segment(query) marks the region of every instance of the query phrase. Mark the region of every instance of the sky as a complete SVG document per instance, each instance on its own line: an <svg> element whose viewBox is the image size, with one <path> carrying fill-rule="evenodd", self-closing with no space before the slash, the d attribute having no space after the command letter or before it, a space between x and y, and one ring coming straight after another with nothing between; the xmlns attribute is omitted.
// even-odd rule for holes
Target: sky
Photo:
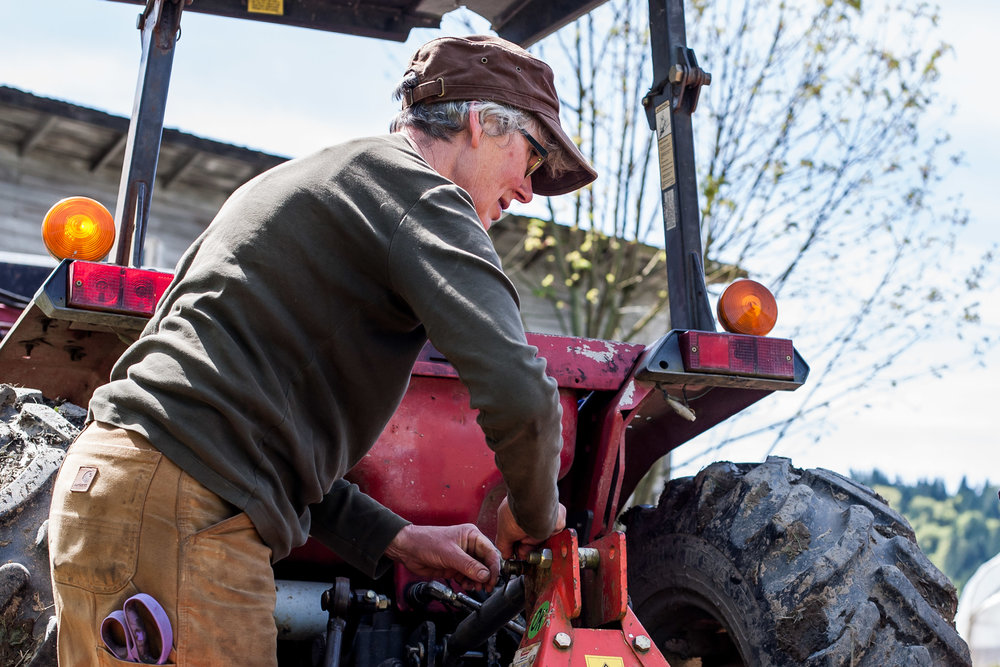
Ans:
<svg viewBox="0 0 1000 667"><path fill-rule="evenodd" d="M348 138L385 132L398 106L389 96L410 55L419 45L440 33L418 29L402 44L206 16L188 12L183 18L164 124L203 137L293 157ZM995 416L1000 395L1000 349L976 359L957 350L951 337L915 349L908 363L921 364L947 356L954 362L942 378L929 378L891 389L875 387L857 400L872 407L830 417L835 434L818 447L808 443L786 443L774 453L791 456L797 466L821 466L844 472L876 468L909 482L942 477L953 488L964 475L970 483L1000 482L1000 440ZM140 54L139 33L134 27L140 6L102 0L0 0L0 84L121 115L131 113ZM997 158L1000 153L1000 115L997 110L994 34L1000 25L1000 3L995 0L944 0L941 33L955 49L942 63L942 91L956 103L956 114L947 119L954 147L965 152L965 162L946 183L945 193L961 195L971 215L962 250L971 256L1000 240L995 211L1000 210ZM1000 328L1000 287L985 295L982 316L993 332ZM757 460L765 453L759 443L748 443L721 453L726 459ZM691 473L707 459L696 459L678 472ZM710 62L710 54L698 54L701 63ZM677 462L688 458L682 448Z"/></svg>

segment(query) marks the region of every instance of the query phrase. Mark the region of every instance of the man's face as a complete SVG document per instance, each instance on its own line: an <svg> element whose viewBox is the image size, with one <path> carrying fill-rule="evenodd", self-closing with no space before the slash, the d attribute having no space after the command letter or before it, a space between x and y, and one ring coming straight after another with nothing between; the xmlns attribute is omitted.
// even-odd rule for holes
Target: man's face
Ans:
<svg viewBox="0 0 1000 667"><path fill-rule="evenodd" d="M527 204L532 198L531 177L525 175L528 167L539 159L528 140L519 133L495 137L485 133L475 120L470 129L470 141L461 158L453 180L471 195L477 214L486 230L500 217L514 199Z"/></svg>

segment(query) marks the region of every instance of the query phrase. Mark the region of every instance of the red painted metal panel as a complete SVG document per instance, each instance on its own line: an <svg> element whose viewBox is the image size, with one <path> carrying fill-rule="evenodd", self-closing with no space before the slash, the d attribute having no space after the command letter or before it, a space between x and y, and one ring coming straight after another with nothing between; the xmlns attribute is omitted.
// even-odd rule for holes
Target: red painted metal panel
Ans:
<svg viewBox="0 0 1000 667"><path fill-rule="evenodd" d="M646 347L640 345L593 339L528 333L528 342L538 348L540 356L547 360L547 373L557 380L560 387L584 391L600 390L614 391L619 389ZM458 377L457 373L440 352L428 343L421 353L414 367L413 375Z"/></svg>
<svg viewBox="0 0 1000 667"><path fill-rule="evenodd" d="M552 537L543 545L552 551L552 563L549 569L537 568L525 578L528 605L532 610L526 632L511 667L603 667L670 667L627 605L624 597L627 566L624 537L620 532L589 546L601 552L601 558L596 578L581 575L578 544L575 533L569 529ZM602 592L586 590L593 586L603 589L608 586L612 597L611 609L592 614L583 609L584 604L600 596ZM605 615L605 611L614 612L601 629L589 628L590 622ZM611 557L612 546L616 555Z"/></svg>
<svg viewBox="0 0 1000 667"><path fill-rule="evenodd" d="M632 632L618 629L598 629L576 628L566 626L558 630L559 625L553 624L552 628L535 644L538 648L533 665L548 667L671 667L654 644L646 653L639 653L631 644L635 636ZM557 632L564 632L572 639L569 648L563 649L555 644L554 637ZM641 627L629 609L628 615L642 632ZM520 667L520 663L515 660L511 667ZM630 630L635 630L635 626L631 626Z"/></svg>
<svg viewBox="0 0 1000 667"><path fill-rule="evenodd" d="M589 627L599 627L624 618L628 604L627 569L625 535L619 531L615 531L587 546L597 550L600 556L600 565L593 573L593 579L584 589L585 600L584 611L584 624Z"/></svg>
<svg viewBox="0 0 1000 667"><path fill-rule="evenodd" d="M594 512L590 535L581 536L585 540L597 536L602 536L612 529L618 510L623 479L626 471L625 460L625 440L628 426L634 414L634 409L654 390L651 384L630 379L624 385L613 400L609 401L602 415L593 451L588 457L594 462L588 468L590 477L583 487L586 493L584 506Z"/></svg>
<svg viewBox="0 0 1000 667"><path fill-rule="evenodd" d="M581 390L596 390L615 391L620 388L645 348L641 345L602 340L538 334L528 334L528 342L539 349L539 355L547 359L549 375L557 379L561 387L573 388Z"/></svg>
<svg viewBox="0 0 1000 667"><path fill-rule="evenodd" d="M456 378L415 376L401 404L373 448L346 476L369 495L405 518L416 523L442 525L470 522L475 523L489 536L495 534L495 510L503 496L503 482L485 438L476 421L477 411L470 408L468 391ZM577 406L575 393L561 390L563 414L563 446L560 465L561 476L570 468L575 450Z"/></svg>
<svg viewBox="0 0 1000 667"><path fill-rule="evenodd" d="M496 532L496 510L506 491L469 401L468 393L454 369L434 347L428 344L418 357L405 398L371 451L348 473L347 478L382 503L410 521L438 525L473 522L491 538ZM578 407L576 402L583 392L598 390L619 390L643 350L643 346L578 338L529 334L529 342L539 348L539 355L547 357L549 374L558 379L563 413L563 446L560 465L560 478L568 472L576 452ZM617 409L630 409L646 390L631 386L621 390L607 418L615 433L610 439L602 437L600 451L594 453L603 464L593 465L595 485L589 495L604 493L600 508L607 507L609 490L616 487L622 475L611 474L621 455L621 418ZM312 540L306 547L298 549L293 557L297 562L324 563L337 558Z"/></svg>
<svg viewBox="0 0 1000 667"><path fill-rule="evenodd" d="M546 600L550 602L549 614L556 616L555 609L558 608L567 620L576 618L581 614L583 602L580 578L579 547L576 532L570 528L550 537L543 546L552 552L551 566L547 568L537 568L533 575L526 578L526 594L529 605L538 608L540 603ZM537 628L541 625L534 618L531 625ZM553 606L558 601L558 607Z"/></svg>

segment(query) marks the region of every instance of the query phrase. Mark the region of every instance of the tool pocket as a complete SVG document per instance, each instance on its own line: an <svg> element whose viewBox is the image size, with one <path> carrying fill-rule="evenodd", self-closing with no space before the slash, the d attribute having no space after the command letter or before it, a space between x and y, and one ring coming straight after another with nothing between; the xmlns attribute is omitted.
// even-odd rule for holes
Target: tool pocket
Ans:
<svg viewBox="0 0 1000 667"><path fill-rule="evenodd" d="M135 665L137 663L117 658L109 651L103 647L96 647L97 655L97 664L101 667L120 667L124 665ZM176 664L174 661L170 661L165 663L159 663L167 666Z"/></svg>
<svg viewBox="0 0 1000 667"><path fill-rule="evenodd" d="M53 579L57 582L97 593L113 593L122 589L132 578L136 567L142 514L152 476L162 456L158 451L84 442L80 441L71 447L55 483L50 514L49 541Z"/></svg>
<svg viewBox="0 0 1000 667"><path fill-rule="evenodd" d="M276 664L277 631L274 619L276 593L273 573L270 563L271 551L261 540L249 517L243 512L186 537L181 546L183 578L178 590L178 615L174 643L178 656L196 656L204 658L205 664L250 665L260 666ZM240 642L232 641L233 628L239 628ZM225 655L217 654L224 647Z"/></svg>

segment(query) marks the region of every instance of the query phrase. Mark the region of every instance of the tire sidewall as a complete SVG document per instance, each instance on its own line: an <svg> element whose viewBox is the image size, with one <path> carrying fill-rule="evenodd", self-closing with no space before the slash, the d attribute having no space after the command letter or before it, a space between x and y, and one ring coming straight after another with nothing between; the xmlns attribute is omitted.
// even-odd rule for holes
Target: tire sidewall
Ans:
<svg viewBox="0 0 1000 667"><path fill-rule="evenodd" d="M755 593L728 557L703 538L685 534L666 534L653 537L649 549L658 555L659 568L630 572L630 591L634 610L639 618L662 618L667 614L673 614L684 608L696 606L715 617L718 622L725 626L745 663L766 667L773 664L754 647L764 647L770 643L765 631L768 621L758 604ZM658 641L656 628L647 628Z"/></svg>

